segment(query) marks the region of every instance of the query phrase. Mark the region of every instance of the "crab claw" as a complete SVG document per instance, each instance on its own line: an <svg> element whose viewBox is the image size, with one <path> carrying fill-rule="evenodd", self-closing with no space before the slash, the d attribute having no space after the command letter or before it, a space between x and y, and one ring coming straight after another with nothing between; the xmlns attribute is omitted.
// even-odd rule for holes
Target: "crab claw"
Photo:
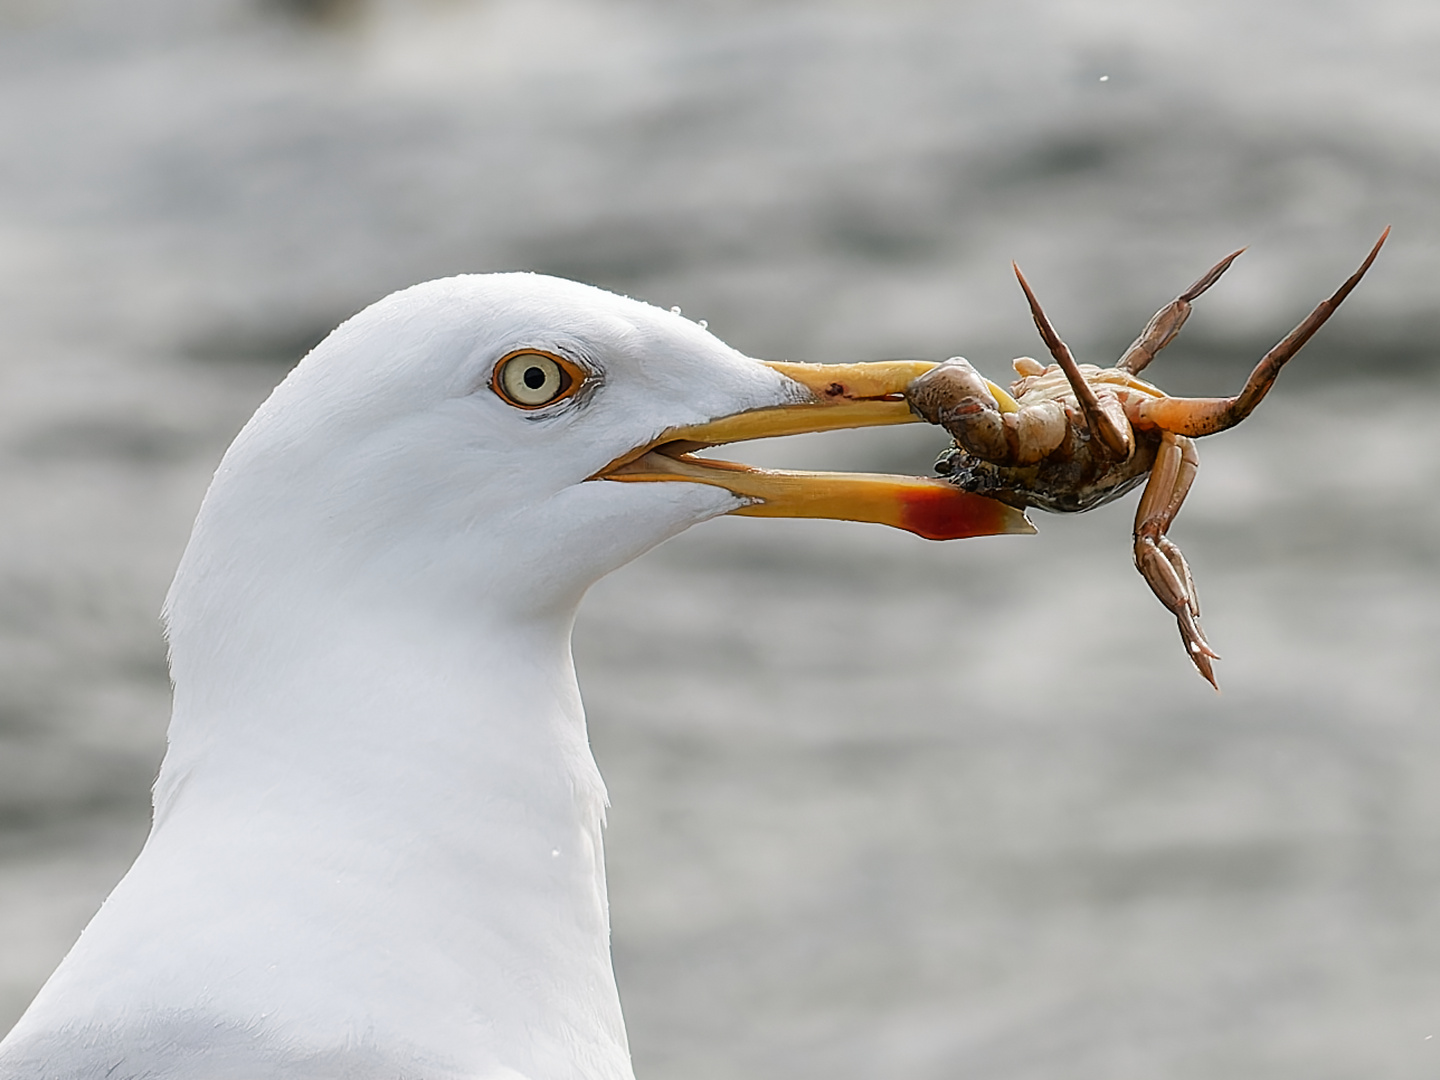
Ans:
<svg viewBox="0 0 1440 1080"><path fill-rule="evenodd" d="M1283 367L1328 319L1359 282L1372 264L1391 231L1388 225L1359 268L1327 299L1323 301L1293 330L1263 357L1252 372L1241 392L1232 398L1198 399L1159 397L1148 399L1139 406L1135 420L1143 426L1151 426L1179 435L1198 437L1223 431L1243 421L1263 399Z"/></svg>
<svg viewBox="0 0 1440 1080"><path fill-rule="evenodd" d="M927 422L947 428L966 450L986 461L1008 463L1011 455L1005 432L1004 414L989 382L963 357L952 357L914 380L907 389L906 395L912 411Z"/></svg>

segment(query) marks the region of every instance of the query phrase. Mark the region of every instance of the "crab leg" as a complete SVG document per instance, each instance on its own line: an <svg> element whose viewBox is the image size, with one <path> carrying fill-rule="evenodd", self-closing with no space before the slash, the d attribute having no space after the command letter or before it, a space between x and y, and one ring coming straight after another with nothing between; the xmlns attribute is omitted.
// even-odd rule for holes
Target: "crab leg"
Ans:
<svg viewBox="0 0 1440 1080"><path fill-rule="evenodd" d="M1070 384L1090 429L1117 459L1127 459L1133 447L1133 435L1117 399L1110 393L1103 402L1084 378L1070 350L1050 323L1018 265L1012 262L1012 267L1029 304L1033 318L1042 338Z"/></svg>
<svg viewBox="0 0 1440 1080"><path fill-rule="evenodd" d="M1187 495L1198 469L1198 454L1191 439L1166 433L1162 434L1162 443L1137 511L1134 533L1134 556L1136 566L1157 597L1176 617L1180 633L1190 657L1204 678L1219 690L1211 661L1219 658L1206 639L1199 625L1200 607L1193 579L1182 553L1166 534Z"/></svg>
<svg viewBox="0 0 1440 1080"><path fill-rule="evenodd" d="M1173 301L1156 313L1138 337L1127 349L1115 367L1131 374L1138 374L1154 359L1155 355L1175 338L1191 313L1191 302L1213 285L1245 249L1241 248L1225 257Z"/></svg>
<svg viewBox="0 0 1440 1080"><path fill-rule="evenodd" d="M1241 392L1236 397L1217 399L1151 398L1141 405L1137 417L1140 423L1190 437L1209 435L1233 427L1247 417L1265 396L1283 366L1329 318L1367 272L1390 233L1387 227L1356 272L1349 277L1332 296L1322 302L1293 330L1263 357L1252 372Z"/></svg>

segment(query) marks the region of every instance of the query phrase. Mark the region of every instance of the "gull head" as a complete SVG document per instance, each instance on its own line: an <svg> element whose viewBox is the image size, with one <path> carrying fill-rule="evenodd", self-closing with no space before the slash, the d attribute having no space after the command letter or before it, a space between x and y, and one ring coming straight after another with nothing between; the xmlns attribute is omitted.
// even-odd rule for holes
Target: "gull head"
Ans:
<svg viewBox="0 0 1440 1080"><path fill-rule="evenodd" d="M266 401L233 444L216 473L167 607L172 628L186 620L194 596L212 595L217 577L250 596L385 589L430 603L535 609L573 605L594 580L690 525L729 512L870 519L938 537L1029 530L1020 515L931 479L766 472L692 457L690 451L720 443L827 428L912 421L900 395L910 380L933 365L908 363L831 366L766 363L746 357L682 315L576 283L530 273L450 277L395 293L345 322L312 351Z"/></svg>

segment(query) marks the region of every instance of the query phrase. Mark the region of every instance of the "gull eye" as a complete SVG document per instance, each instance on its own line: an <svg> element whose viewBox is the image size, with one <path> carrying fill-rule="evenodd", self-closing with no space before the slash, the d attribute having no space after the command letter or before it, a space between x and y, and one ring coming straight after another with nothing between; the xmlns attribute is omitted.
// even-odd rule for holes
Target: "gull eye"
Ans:
<svg viewBox="0 0 1440 1080"><path fill-rule="evenodd" d="M506 355L495 367L491 386L497 394L510 404L523 409L536 409L570 396L579 386L585 374L578 366L559 356L534 350L523 350Z"/></svg>

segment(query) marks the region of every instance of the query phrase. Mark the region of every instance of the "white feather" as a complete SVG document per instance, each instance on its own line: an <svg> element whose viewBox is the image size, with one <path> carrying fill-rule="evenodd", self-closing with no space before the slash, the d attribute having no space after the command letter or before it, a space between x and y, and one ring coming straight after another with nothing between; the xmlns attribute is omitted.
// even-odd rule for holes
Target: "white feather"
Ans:
<svg viewBox="0 0 1440 1080"><path fill-rule="evenodd" d="M575 607L593 581L689 525L735 508L735 496L711 485L587 482L587 476L669 427L795 399L796 387L679 316L584 286L534 275L463 276L415 287L381 301L338 328L281 384L237 438L216 472L166 605L176 699L151 835L140 857L0 1050L0 1075L7 1078L438 1077L627 1080L632 1075L610 958L601 835L606 793L590 752L568 644ZM488 387L496 360L525 346L566 352L594 371L594 390L533 414L509 406Z"/></svg>

